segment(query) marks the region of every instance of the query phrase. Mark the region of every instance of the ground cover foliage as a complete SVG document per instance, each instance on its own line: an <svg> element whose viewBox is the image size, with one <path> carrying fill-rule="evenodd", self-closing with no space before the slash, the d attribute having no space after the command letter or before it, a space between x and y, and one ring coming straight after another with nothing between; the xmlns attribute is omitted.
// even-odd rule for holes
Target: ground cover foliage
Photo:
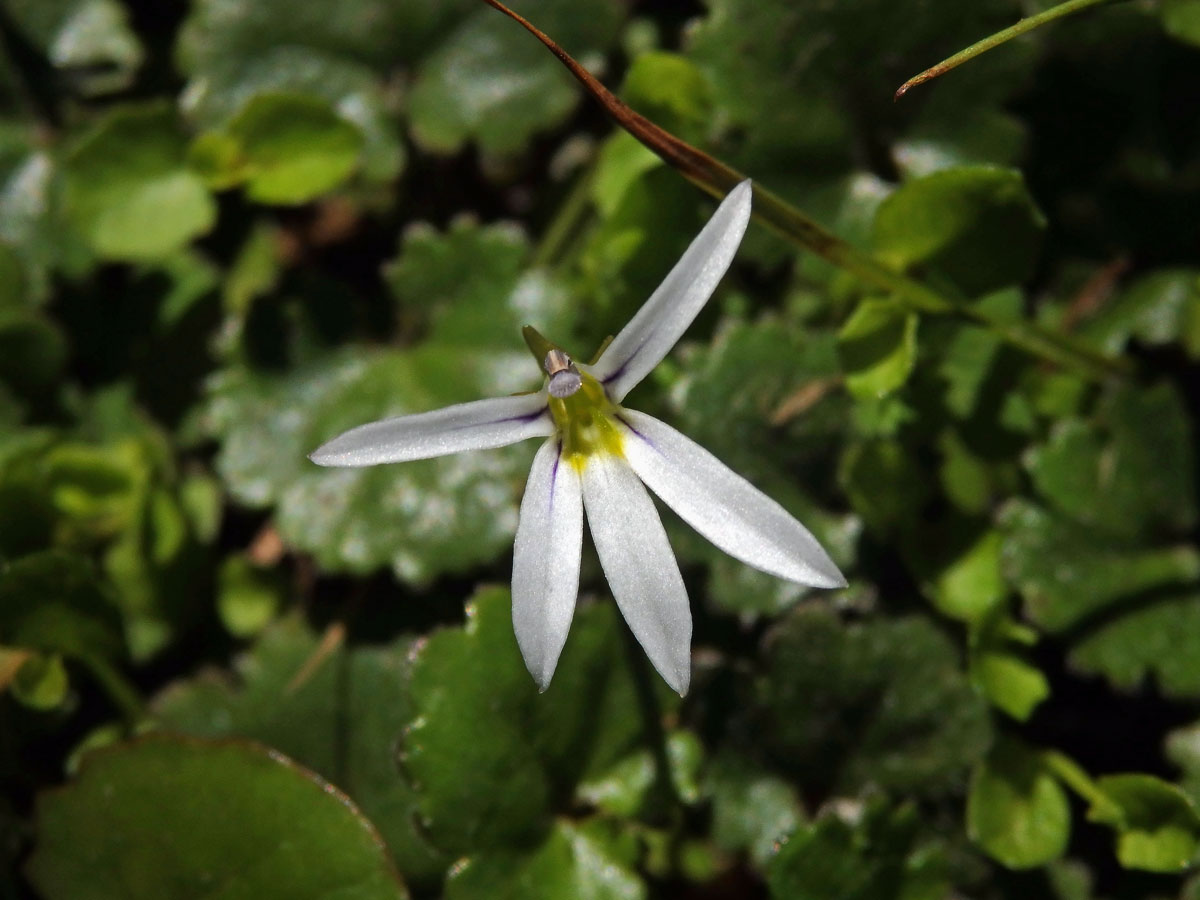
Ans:
<svg viewBox="0 0 1200 900"><path fill-rule="evenodd" d="M692 692L675 698L632 648L591 549L585 551L580 608L552 686L540 696L520 659L509 618L511 543L532 445L367 470L320 470L304 454L351 425L538 385L518 330L527 323L584 358L630 317L704 221L713 203L605 118L541 45L478 0L220 0L2 0L0 25L0 897L578 898L1195 898L1200 821L1200 596L1196 472L1200 361L1200 8L1194 0L1107 3L1000 48L893 103L892 91L914 72L1050 2L919 0L527 0L513 3L647 117L754 178L849 241L990 321L925 314L754 224L717 297L636 398L752 480L811 527L851 581L842 592L808 591L745 568L667 517L697 617ZM1005 324L1031 322L1116 362L1108 378L1015 347Z"/></svg>

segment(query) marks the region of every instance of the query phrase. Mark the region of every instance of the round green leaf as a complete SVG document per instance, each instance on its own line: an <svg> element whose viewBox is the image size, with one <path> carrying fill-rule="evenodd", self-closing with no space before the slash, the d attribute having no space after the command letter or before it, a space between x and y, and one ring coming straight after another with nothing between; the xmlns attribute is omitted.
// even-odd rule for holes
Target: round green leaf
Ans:
<svg viewBox="0 0 1200 900"><path fill-rule="evenodd" d="M172 110L163 103L138 107L130 106L116 107L74 147L63 163L66 214L98 255L112 259L136 261L164 257L211 228L216 216L215 203L201 179L185 165L186 143Z"/></svg>
<svg viewBox="0 0 1200 900"><path fill-rule="evenodd" d="M79 776L64 789L40 796L37 813L37 844L26 870L32 882L46 900L158 900L168 897L284 897L301 900L398 900L407 896L377 832L352 803L334 787L275 751L251 744L154 736L100 750L85 758Z"/></svg>
<svg viewBox="0 0 1200 900"><path fill-rule="evenodd" d="M987 853L1008 867L1018 869L1041 866L1061 856L1066 847L1070 828L1070 810L1065 792L1041 761L1037 753L1012 740L1000 741L973 773L968 797L967 822L969 834Z"/></svg>
<svg viewBox="0 0 1200 900"><path fill-rule="evenodd" d="M383 835L400 871L411 884L436 885L450 861L433 850L419 824L415 792L397 770L394 746L412 712L408 689L410 640L404 637L385 647L328 648L298 618L290 617L272 623L229 673L204 672L195 678L175 682L153 700L152 708L162 725L198 737L239 737L262 741L344 788Z"/></svg>
<svg viewBox="0 0 1200 900"><path fill-rule="evenodd" d="M342 183L358 165L364 137L359 129L338 115L324 99L304 94L262 93L253 97L220 133L204 135L193 147L192 162L216 188L244 182L249 197L262 203L291 204L306 203Z"/></svg>

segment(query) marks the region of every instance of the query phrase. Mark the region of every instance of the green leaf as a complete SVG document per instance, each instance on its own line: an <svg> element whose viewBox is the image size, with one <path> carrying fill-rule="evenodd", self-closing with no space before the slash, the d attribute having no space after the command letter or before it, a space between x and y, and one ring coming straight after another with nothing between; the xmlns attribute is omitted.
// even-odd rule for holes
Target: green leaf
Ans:
<svg viewBox="0 0 1200 900"><path fill-rule="evenodd" d="M250 199L268 204L301 204L312 200L342 183L358 165L364 137L357 127L338 115L325 100L308 95L291 93L259 93L252 97L222 130L205 134L193 145L190 155L192 164L217 190L244 183Z"/></svg>
<svg viewBox="0 0 1200 900"><path fill-rule="evenodd" d="M1196 0L1163 0L1161 11L1164 27L1167 33L1178 40L1194 45L1200 45L1200 2Z"/></svg>
<svg viewBox="0 0 1200 900"><path fill-rule="evenodd" d="M906 182L882 203L875 218L874 243L882 257L896 267L928 269L946 276L969 296L978 296L1026 280L1032 271L1045 222L1027 191L1019 171L982 166L948 169Z"/></svg>
<svg viewBox="0 0 1200 900"><path fill-rule="evenodd" d="M1114 606L1117 602L1146 591L1194 580L1200 573L1200 552L1189 546L1142 550L1106 540L1094 531L1062 519L1027 501L1017 500L1003 508L998 521L1005 536L1001 562L1006 578L1020 591L1026 602L1026 615L1040 627L1051 632L1062 632Z"/></svg>
<svg viewBox="0 0 1200 900"><path fill-rule="evenodd" d="M407 0L402 5L386 0L312 0L299 7L288 0L256 0L252 2L230 2L226 0L195 0L181 31L177 54L183 69L190 73L217 67L226 60L249 60L274 48L291 46L319 50L382 68L420 56L444 29L474 7L470 0Z"/></svg>
<svg viewBox="0 0 1200 900"><path fill-rule="evenodd" d="M1131 338L1154 347L1179 342L1193 359L1200 357L1200 270L1180 268L1152 271L1134 281L1084 325L1083 333L1109 353L1120 353Z"/></svg>
<svg viewBox="0 0 1200 900"><path fill-rule="evenodd" d="M1156 597L1123 611L1119 617L1099 624L1085 633L1072 648L1070 655L1072 667L1083 672L1104 674L1116 687L1130 691L1137 690L1152 673L1160 690L1167 695L1177 697L1200 697L1200 593L1193 590Z"/></svg>
<svg viewBox="0 0 1200 900"><path fill-rule="evenodd" d="M909 449L896 440L872 440L847 445L840 464L837 478L848 496L854 509L869 526L885 534L917 520L922 506L930 496L930 489Z"/></svg>
<svg viewBox="0 0 1200 900"><path fill-rule="evenodd" d="M916 363L918 317L893 301L868 300L860 303L838 334L838 351L846 377L846 384L852 393L861 398L877 398L886 396L899 388L906 382Z"/></svg>
<svg viewBox="0 0 1200 900"><path fill-rule="evenodd" d="M989 648L976 651L971 659L971 676L974 683L978 685L998 708L1019 721L1026 721L1037 706L1050 695L1050 684L1045 674L1019 655L1010 651Z"/></svg>
<svg viewBox="0 0 1200 900"><path fill-rule="evenodd" d="M941 794L962 781L966 767L983 754L991 739L986 707L960 670L957 649L928 620L912 618L845 624L821 608L798 607L768 636L767 669L761 687L767 711L766 743L777 761L826 791L854 792L869 784L923 794Z"/></svg>
<svg viewBox="0 0 1200 900"><path fill-rule="evenodd" d="M56 654L45 655L33 654L21 664L12 681L11 686L12 695L21 703L31 708L44 711L60 707L66 698L70 687L68 674L61 657Z"/></svg>
<svg viewBox="0 0 1200 900"><path fill-rule="evenodd" d="M636 57L625 76L620 93L626 103L668 131L689 140L707 126L712 114L712 88L705 76L694 63L682 55L660 51L650 51Z"/></svg>
<svg viewBox="0 0 1200 900"><path fill-rule="evenodd" d="M199 177L185 166L186 142L169 107L162 104L114 107L69 153L63 163L66 215L96 253L109 259L135 261L162 258L212 228L216 215L215 203Z"/></svg>
<svg viewBox="0 0 1200 900"><path fill-rule="evenodd" d="M244 557L232 556L225 560L218 573L218 612L227 630L236 637L248 637L258 633L269 624L281 607L286 587L281 573L256 566Z"/></svg>
<svg viewBox="0 0 1200 900"><path fill-rule="evenodd" d="M444 236L427 227L413 228L405 237L400 258L389 270L389 277L404 306L429 322L428 338L410 350L381 350L356 347L311 358L284 374L233 366L214 379L204 421L207 431L222 440L217 468L237 500L254 507L275 504L278 529L289 545L314 554L325 571L369 572L388 564L407 583L426 582L439 573L464 570L508 551L516 527L516 505L535 447L524 445L433 460L361 469L321 469L305 458L315 447L351 427L390 416L422 412L455 403L537 388L540 376L520 341L520 326L532 321L551 335L569 334L572 312L565 290L539 270L520 275L526 244L515 228L458 223Z"/></svg>
<svg viewBox="0 0 1200 900"><path fill-rule="evenodd" d="M425 147L438 153L456 153L466 142L474 140L485 153L500 156L515 155L537 133L559 125L578 102L579 90L563 66L523 29L488 9L478 8L419 65L408 104L414 138ZM537 25L579 59L606 50L616 38L621 19L621 7L612 0L540 0L535 4L514 2L513 8L532 17Z"/></svg>
<svg viewBox="0 0 1200 900"><path fill-rule="evenodd" d="M1000 560L1003 535L993 529L985 532L939 572L929 585L928 591L939 611L950 617L968 624L980 622L1002 601L1008 590L1001 573Z"/></svg>
<svg viewBox="0 0 1200 900"><path fill-rule="evenodd" d="M124 652L118 614L102 591L94 569L86 559L66 552L50 550L21 558L0 569L0 645L23 647L85 659L93 657L119 658Z"/></svg>
<svg viewBox="0 0 1200 900"><path fill-rule="evenodd" d="M129 24L127 8L116 0L9 0L6 10L55 67L66 72L76 88L89 95L115 92L129 87L145 53Z"/></svg>
<svg viewBox="0 0 1200 900"><path fill-rule="evenodd" d="M557 799L569 795L580 781L605 771L628 753L643 730L634 683L624 661L624 642L611 604L578 610L551 687L541 696L523 664L512 631L509 593L492 588L479 593L468 608L466 628L440 631L418 647L413 661L412 692L415 714L402 744L403 768L417 787L426 830L436 845L453 854L528 846L544 837ZM660 685L660 702L670 705L670 690Z"/></svg>
<svg viewBox="0 0 1200 900"><path fill-rule="evenodd" d="M59 327L39 313L19 310L0 310L0 383L5 383L18 393L28 397L35 397L51 391L61 377L67 358L66 339Z"/></svg>
<svg viewBox="0 0 1200 900"><path fill-rule="evenodd" d="M1089 819L1109 825L1117 830L1117 858L1124 867L1158 872L1179 872L1191 865L1200 846L1200 819L1190 799L1176 786L1149 775L1141 774L1119 774L1101 777L1096 783L1106 802L1094 804L1089 811Z"/></svg>
<svg viewBox="0 0 1200 900"><path fill-rule="evenodd" d="M911 805L892 810L877 801L868 807L860 821L850 822L831 814L824 815L811 825L802 827L784 842L768 866L767 875L771 897L780 900L935 900L945 896L948 888L940 853L930 845L923 846L918 832L919 818Z"/></svg>
<svg viewBox="0 0 1200 900"><path fill-rule="evenodd" d="M62 790L41 796L38 806L38 843L26 869L32 882L46 900L105 900L215 895L285 896L299 900L402 898L408 895L392 868L379 835L357 808L331 785L277 753L253 744L188 740L155 736L97 751L86 759L78 778Z"/></svg>
<svg viewBox="0 0 1200 900"><path fill-rule="evenodd" d="M744 756L726 751L714 760L707 777L706 786L712 805L712 840L722 849L732 853L747 852L757 866L764 867L775 853L780 842L793 832L804 818L802 805L795 789L788 781L749 762Z"/></svg>
<svg viewBox="0 0 1200 900"><path fill-rule="evenodd" d="M633 848L595 822L581 825L559 820L541 844L527 852L491 852L470 856L454 867L446 883L445 900L493 900L497 898L520 898L524 900L558 900L563 897L584 900L640 900L646 896L646 887L632 867Z"/></svg>
<svg viewBox="0 0 1200 900"><path fill-rule="evenodd" d="M1189 529L1197 519L1194 470L1195 460L1186 412L1181 396L1165 382L1149 389L1122 386L1109 392L1098 407L1094 423L1071 419L1059 424L1046 443L1030 452L1026 462L1038 491L1060 512L1077 522L1122 539L1145 539Z"/></svg>
<svg viewBox="0 0 1200 900"><path fill-rule="evenodd" d="M658 799L651 793L659 785L659 775L654 754L647 747L630 754L602 773L580 782L576 794L579 799L611 815L626 817L636 816L652 800ZM675 731L665 736L665 748L672 790L684 803L694 803L701 792L696 780L699 768L703 760L703 747L694 735L685 731Z"/></svg>
<svg viewBox="0 0 1200 900"><path fill-rule="evenodd" d="M408 689L410 639L404 638L389 646L322 650L320 641L295 616L278 621L267 628L250 651L237 660L233 674L206 672L189 680L175 682L156 698L152 708L163 727L202 737L243 737L263 742L321 774L351 795L380 831L401 872L414 883L435 884L449 862L430 847L417 821L416 797L396 766L395 745L412 712Z"/></svg>
<svg viewBox="0 0 1200 900"><path fill-rule="evenodd" d="M967 824L970 837L990 855L1009 868L1019 869L1034 868L1055 860L1065 851L1070 831L1070 810L1065 792L1043 762L1041 755L1015 740L1007 738L999 741L972 774L967 807Z"/></svg>
<svg viewBox="0 0 1200 900"><path fill-rule="evenodd" d="M302 97L310 103L324 101L323 107L335 111L340 120L333 128L342 133L347 122L360 132L362 175L374 183L395 178L403 168L405 153L397 128L395 103L386 96L385 86L368 66L310 47L284 45L247 56L235 56L211 61L201 77L194 79L182 98L184 112L203 129L223 134L243 115L249 104L265 96ZM306 147L292 146L294 157L309 155ZM288 125L294 143L299 144L301 131ZM332 134L326 133L321 136L327 143ZM262 119L262 108L254 115Z"/></svg>

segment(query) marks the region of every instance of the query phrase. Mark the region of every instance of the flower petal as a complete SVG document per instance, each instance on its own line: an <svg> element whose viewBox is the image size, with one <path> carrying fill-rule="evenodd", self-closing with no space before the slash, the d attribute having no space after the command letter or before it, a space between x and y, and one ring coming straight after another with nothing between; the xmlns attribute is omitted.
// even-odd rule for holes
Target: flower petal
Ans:
<svg viewBox="0 0 1200 900"><path fill-rule="evenodd" d="M618 414L629 430L622 447L631 466L645 484L692 527L725 552L754 567L791 581L823 588L845 587L845 578L809 531L782 507L719 461L716 457L674 429L651 416L625 409Z"/></svg>
<svg viewBox="0 0 1200 900"><path fill-rule="evenodd" d="M512 587L512 613L515 634L527 667L542 691L548 687L569 631L578 591L583 521L581 485L578 470L560 459L560 440L554 436L541 447L535 457L523 499L515 542Z"/></svg>
<svg viewBox="0 0 1200 900"><path fill-rule="evenodd" d="M546 393L542 392L475 401L423 413L386 419L356 427L323 444L308 457L318 465L356 467L429 458L465 451L500 447L533 437L546 436L555 431L548 411Z"/></svg>
<svg viewBox="0 0 1200 900"><path fill-rule="evenodd" d="M731 262L747 226L751 207L751 184L748 179L733 189L658 288L607 348L591 370L592 374L605 385L611 398L618 402L662 360L702 309Z"/></svg>
<svg viewBox="0 0 1200 900"><path fill-rule="evenodd" d="M605 575L624 618L651 661L664 680L681 695L686 693L690 679L691 614L684 585L673 553L653 502L635 473L621 457L603 452L589 456L582 475L583 497L589 525Z"/></svg>

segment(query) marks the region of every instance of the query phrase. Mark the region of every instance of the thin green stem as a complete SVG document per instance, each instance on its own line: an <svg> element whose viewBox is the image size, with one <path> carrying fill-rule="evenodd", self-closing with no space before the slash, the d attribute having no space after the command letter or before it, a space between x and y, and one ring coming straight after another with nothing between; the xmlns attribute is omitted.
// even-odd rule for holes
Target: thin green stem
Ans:
<svg viewBox="0 0 1200 900"><path fill-rule="evenodd" d="M1041 755L1043 763L1049 771L1070 789L1087 802L1095 810L1105 813L1116 811L1113 802L1096 784L1083 768L1071 758L1058 751L1046 749Z"/></svg>
<svg viewBox="0 0 1200 900"><path fill-rule="evenodd" d="M569 245L573 234L588 215L593 168L589 166L584 173L578 178L544 233L532 256L532 265L536 268L549 266L559 261Z"/></svg>
<svg viewBox="0 0 1200 900"><path fill-rule="evenodd" d="M993 48L1056 19L1111 1L1112 0L1069 0L1035 15L1021 19L1015 24L975 43L913 77L900 86L894 95L897 100L913 87L937 77Z"/></svg>
<svg viewBox="0 0 1200 900"><path fill-rule="evenodd" d="M129 725L136 725L145 718L145 707L140 693L128 679L105 659L91 654L75 657L89 672L114 705L119 709Z"/></svg>
<svg viewBox="0 0 1200 900"><path fill-rule="evenodd" d="M1063 335L1050 332L1035 322L1001 322L974 308L882 263L877 258L847 242L756 182L754 186L754 217L792 243L823 258L872 287L898 297L915 310L938 315L954 315L985 325L1005 340L1028 353L1067 368L1096 381L1128 374L1128 361L1104 356ZM722 197L747 176L670 134L622 102L547 35L498 0L482 0L521 24L558 58L619 125L692 182L714 196ZM1072 0L1075 4L1104 2L1108 0Z"/></svg>

